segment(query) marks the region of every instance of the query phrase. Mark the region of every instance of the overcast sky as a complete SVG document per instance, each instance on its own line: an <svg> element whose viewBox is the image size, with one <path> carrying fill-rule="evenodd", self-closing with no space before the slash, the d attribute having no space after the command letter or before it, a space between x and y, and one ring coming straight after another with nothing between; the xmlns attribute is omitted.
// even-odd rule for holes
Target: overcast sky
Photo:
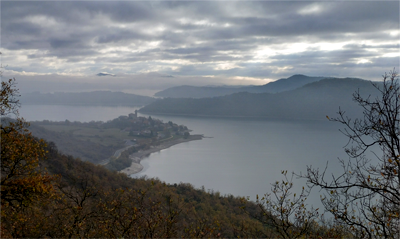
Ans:
<svg viewBox="0 0 400 239"><path fill-rule="evenodd" d="M1 63L6 66L3 78L16 77L22 92L38 90L43 91L84 91L96 89L106 89L147 94L175 85L265 84L271 81L297 74L317 76L356 77L378 81L382 74L394 68L399 69L399 45L400 41L399 20L399 1L393 1L184 1L77 1L61 2L51 1L39 2L1 1Z"/></svg>

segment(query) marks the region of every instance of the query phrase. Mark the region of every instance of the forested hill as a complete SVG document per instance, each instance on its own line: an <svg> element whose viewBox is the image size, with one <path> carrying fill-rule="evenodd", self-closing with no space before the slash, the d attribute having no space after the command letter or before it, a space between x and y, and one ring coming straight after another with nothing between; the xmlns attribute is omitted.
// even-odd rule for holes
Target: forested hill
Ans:
<svg viewBox="0 0 400 239"><path fill-rule="evenodd" d="M20 101L23 104L30 104L53 105L81 105L104 106L142 106L150 103L154 101L155 99L151 97L125 93L121 92L101 91L95 91L91 92L67 93L66 92L46 93L42 93L36 92L25 94L21 96Z"/></svg>
<svg viewBox="0 0 400 239"><path fill-rule="evenodd" d="M288 78L284 78L264 85L258 86L245 86L241 87L223 86L217 86L213 87L209 86L200 87L184 85L170 88L156 93L155 96L159 97L182 98L203 98L221 96L227 95L240 92L259 93L274 93L286 91L295 89L309 83L316 82L326 77L311 77L303 75L294 75Z"/></svg>
<svg viewBox="0 0 400 239"><path fill-rule="evenodd" d="M366 96L377 93L371 82L359 79L349 78L328 78L323 80L309 84L297 89L274 94L266 93L251 93L243 92L225 96L211 98L195 99L190 98L180 99L167 98L158 100L140 109L140 112L150 114L174 114L204 116L245 117L287 118L292 119L324 119L327 115L334 116L340 107L354 115L361 113L352 100L352 93L359 89L361 95Z"/></svg>
<svg viewBox="0 0 400 239"><path fill-rule="evenodd" d="M214 238L221 237L256 237L277 236L277 232L249 215L259 215L260 211L256 204L231 195L222 195L218 192L196 189L188 183L169 185L157 179L134 179L124 174L110 171L103 167L68 156L59 153L54 143L46 143L47 159L41 162L40 170L49 180L53 180L50 194L37 190L28 195L34 199L22 207L13 208L14 204L2 204L1 238L118 238L185 238L208 237ZM18 191L8 191L4 189L3 193L15 197L19 196ZM37 179L32 176L24 176L26 181ZM243 229L243 224L251 227ZM245 205L245 209L240 208Z"/></svg>

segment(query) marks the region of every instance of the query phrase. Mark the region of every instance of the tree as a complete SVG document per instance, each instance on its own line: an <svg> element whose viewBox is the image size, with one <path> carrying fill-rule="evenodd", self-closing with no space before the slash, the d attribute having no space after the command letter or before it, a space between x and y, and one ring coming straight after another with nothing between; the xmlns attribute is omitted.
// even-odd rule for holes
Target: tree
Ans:
<svg viewBox="0 0 400 239"><path fill-rule="evenodd" d="M41 162L45 157L46 152L44 142L31 136L27 129L28 124L22 119L18 117L18 111L19 103L17 98L18 92L14 79L9 80L1 83L0 102L0 108L1 122L0 126L1 136L1 179L0 183L1 191L1 236L22 236L19 234L14 234L10 228L14 228L13 224L18 220L22 222L27 220L26 214L19 213L44 196L51 196L53 189L53 182L58 177L49 175L45 170L41 169ZM3 117L15 115L18 118L12 119Z"/></svg>
<svg viewBox="0 0 400 239"><path fill-rule="evenodd" d="M6 116L11 114L16 115L18 115L18 109L20 105L18 100L17 97L19 97L18 90L16 87L16 83L15 79L10 79L7 81L1 82L0 103L1 101L0 108L0 116Z"/></svg>
<svg viewBox="0 0 400 239"><path fill-rule="evenodd" d="M10 80L1 82L0 95L0 208L0 238L26 238L32 232L38 232L43 231L44 225L47 220L47 216L41 207L48 204L48 199L53 196L53 181L58 177L49 175L46 171L41 168L41 162L45 157L46 152L44 142L31 136L27 129L29 124L22 119L18 117L18 111L19 103L17 97L19 96L16 87L15 78ZM9 118L13 116L17 118Z"/></svg>
<svg viewBox="0 0 400 239"><path fill-rule="evenodd" d="M257 204L261 210L261 214L259 220L265 224L271 226L276 229L276 230L282 238L301 238L308 235L312 235L315 231L316 220L319 218L319 214L318 209L311 208L310 210L307 209L306 200L309 194L309 193L304 187L299 195L294 194L290 191L293 187L293 174L290 180L287 176L287 171L281 171L285 178L282 182L277 181L272 183L271 194L266 194L260 200L257 194Z"/></svg>
<svg viewBox="0 0 400 239"><path fill-rule="evenodd" d="M2 77L3 70L1 69L5 68L1 63L0 68L1 89L0 94L0 117L6 116L11 114L14 115L18 115L18 109L20 105L18 100L17 98L19 97L18 90L16 87L16 82L14 78L3 82ZM0 51L0 55L2 54Z"/></svg>
<svg viewBox="0 0 400 239"><path fill-rule="evenodd" d="M345 148L350 160L339 159L343 172L339 175L333 175L329 181L326 176L327 168L322 171L308 166L306 174L301 176L307 179L309 187L319 187L327 193L321 198L325 209L333 214L335 218L350 228L355 237L369 237L400 238L400 176L399 172L400 168L400 86L397 72L392 71L388 74L383 75L383 83L374 83L374 87L378 90L379 96L375 98L369 97L363 98L358 91L353 94L353 100L363 108L363 118L353 120L348 118L343 110L339 109L338 116L329 120L345 125L342 133L348 137L349 141ZM369 159L366 154L367 150L372 150L374 157Z"/></svg>

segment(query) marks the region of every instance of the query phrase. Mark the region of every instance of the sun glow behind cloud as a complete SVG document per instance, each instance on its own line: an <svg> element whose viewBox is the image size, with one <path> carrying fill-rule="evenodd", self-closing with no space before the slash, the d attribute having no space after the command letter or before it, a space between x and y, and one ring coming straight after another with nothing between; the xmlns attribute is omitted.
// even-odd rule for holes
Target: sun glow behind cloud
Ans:
<svg viewBox="0 0 400 239"><path fill-rule="evenodd" d="M323 12L323 7L318 3L313 3L309 5L302 8L298 11L298 14L303 15L308 15L319 14Z"/></svg>
<svg viewBox="0 0 400 239"><path fill-rule="evenodd" d="M33 24L35 24L41 27L49 27L51 28L59 26L60 24L61 23L57 22L55 18L43 15L38 15L34 16L28 16L23 19L23 22L29 22Z"/></svg>
<svg viewBox="0 0 400 239"><path fill-rule="evenodd" d="M264 63L270 62L269 58L278 55L288 55L292 54L308 52L309 50L320 51L333 51L343 49L344 46L353 43L348 41L336 43L322 42L316 43L306 42L302 42L290 44L277 44L272 47L270 46L265 46L259 47L259 49L255 51L255 56L256 62L266 62Z"/></svg>

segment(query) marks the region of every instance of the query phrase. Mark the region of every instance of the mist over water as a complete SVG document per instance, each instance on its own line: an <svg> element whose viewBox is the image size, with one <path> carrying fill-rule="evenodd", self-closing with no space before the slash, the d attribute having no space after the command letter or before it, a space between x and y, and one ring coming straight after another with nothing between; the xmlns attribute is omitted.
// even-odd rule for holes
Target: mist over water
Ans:
<svg viewBox="0 0 400 239"><path fill-rule="evenodd" d="M291 172L305 172L307 164L323 170L329 161L328 172L342 173L337 157L348 159L343 147L347 142L347 138L339 132L341 125L324 119L311 121L301 120L278 120L263 119L257 120L226 118L211 118L150 115L166 122L171 121L175 123L185 125L192 130L191 134L204 134L207 138L180 144L153 154L140 162L144 167L144 171L130 176L135 177L141 177L145 175L151 178L156 177L163 181L171 184L183 182L192 184L197 188L203 186L209 190L219 191L222 195L229 194L236 196L248 196L254 200L257 194L262 195L270 190L272 182L284 180L280 171L287 170L289 176ZM106 121L132 112L137 108L125 107L49 106L28 105L21 108L20 113L27 120L44 120L63 121L67 119L71 121ZM320 205L319 200L320 192L316 191L310 197L309 204ZM295 180L295 191L299 191L305 184L305 180Z"/></svg>

